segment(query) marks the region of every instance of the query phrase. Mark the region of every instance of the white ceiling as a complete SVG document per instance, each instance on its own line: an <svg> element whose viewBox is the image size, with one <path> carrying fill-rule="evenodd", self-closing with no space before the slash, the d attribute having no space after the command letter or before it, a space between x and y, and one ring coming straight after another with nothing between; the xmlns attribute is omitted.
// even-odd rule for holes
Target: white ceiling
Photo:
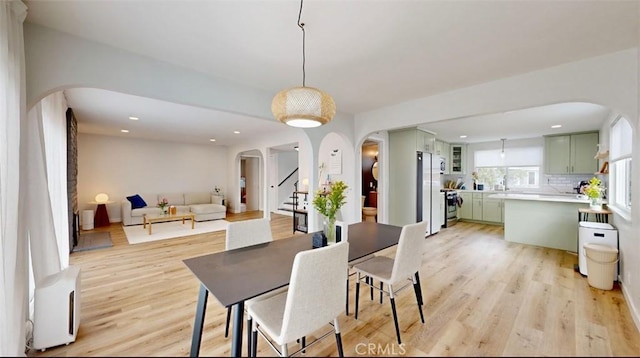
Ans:
<svg viewBox="0 0 640 358"><path fill-rule="evenodd" d="M420 1L306 0L301 19L306 25L306 85L322 88L334 97L339 111L354 114L438 93L637 46L638 1ZM301 85L301 32L296 23L300 4L297 0L163 1L44 1L24 0L29 8L27 21L274 93L284 88ZM165 113L172 113L153 121L153 127L145 127L148 123L141 120L137 125L151 137L158 122L173 131L182 129L185 140L195 134L207 131L206 136L214 137L235 127L245 133L256 123L266 122L259 132L284 127L278 123L235 115L165 103ZM87 131L121 130L123 113L113 113L98 107L102 95L130 104L128 116L136 112L142 120L162 113L143 113L148 104L145 99L102 91L77 89L67 92L68 100L78 111L79 122ZM503 130L492 137L514 138L538 131L521 124L511 130L494 116L488 124L482 124L485 116L465 125L467 135L490 136L477 131L491 127ZM205 127L212 117L223 127ZM539 117L549 111L537 113L539 121L556 121ZM444 127L434 124L435 131L444 133Z"/></svg>

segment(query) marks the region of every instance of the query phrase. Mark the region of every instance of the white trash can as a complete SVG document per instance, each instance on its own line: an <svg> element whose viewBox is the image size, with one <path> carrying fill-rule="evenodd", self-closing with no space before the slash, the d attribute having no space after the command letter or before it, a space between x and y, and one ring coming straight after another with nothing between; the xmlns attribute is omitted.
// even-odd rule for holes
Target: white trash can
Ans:
<svg viewBox="0 0 640 358"><path fill-rule="evenodd" d="M82 229L85 230L93 230L94 228L94 211L92 210L83 210L82 221Z"/></svg>
<svg viewBox="0 0 640 358"><path fill-rule="evenodd" d="M616 279L616 271L618 260L618 249L612 246L592 243L584 244L585 254L587 260L588 282L590 286L604 290L611 290L613 287L613 283Z"/></svg>

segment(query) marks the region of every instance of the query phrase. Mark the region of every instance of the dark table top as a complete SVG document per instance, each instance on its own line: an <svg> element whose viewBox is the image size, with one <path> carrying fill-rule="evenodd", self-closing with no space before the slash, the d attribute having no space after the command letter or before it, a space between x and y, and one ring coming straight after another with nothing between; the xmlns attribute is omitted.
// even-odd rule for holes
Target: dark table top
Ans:
<svg viewBox="0 0 640 358"><path fill-rule="evenodd" d="M295 255L301 251L312 249L312 233L299 235L266 243L233 250L225 251L184 260L185 264L207 289L223 306L229 306L260 295L275 289L288 285ZM397 244L402 227L370 222L362 222L349 225L348 231L349 251L349 262L358 259Z"/></svg>

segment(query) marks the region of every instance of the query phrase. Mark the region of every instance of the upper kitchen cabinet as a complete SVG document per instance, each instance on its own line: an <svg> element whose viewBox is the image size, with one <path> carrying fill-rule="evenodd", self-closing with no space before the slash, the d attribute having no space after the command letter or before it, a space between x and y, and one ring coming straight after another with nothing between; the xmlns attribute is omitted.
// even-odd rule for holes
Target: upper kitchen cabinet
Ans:
<svg viewBox="0 0 640 358"><path fill-rule="evenodd" d="M451 144L450 147L451 152L450 157L450 174L465 174L466 156L466 144Z"/></svg>
<svg viewBox="0 0 640 358"><path fill-rule="evenodd" d="M402 140L407 142L405 144L413 146L415 144L415 151L425 152L430 153L434 153L435 147L435 135L431 133L421 130L417 128L410 128L406 129L402 129L389 132L393 134L395 138L402 138Z"/></svg>
<svg viewBox="0 0 640 358"><path fill-rule="evenodd" d="M593 158L593 153L598 144L599 140L598 132L590 132L586 133L581 133L550 136L545 136L545 170L546 174L592 174L598 170L598 160Z"/></svg>
<svg viewBox="0 0 640 358"><path fill-rule="evenodd" d="M450 144L446 142L438 140L435 140L435 149L434 154L440 156L444 158L445 165L445 169L443 174L450 174L450 168L451 164L450 159Z"/></svg>

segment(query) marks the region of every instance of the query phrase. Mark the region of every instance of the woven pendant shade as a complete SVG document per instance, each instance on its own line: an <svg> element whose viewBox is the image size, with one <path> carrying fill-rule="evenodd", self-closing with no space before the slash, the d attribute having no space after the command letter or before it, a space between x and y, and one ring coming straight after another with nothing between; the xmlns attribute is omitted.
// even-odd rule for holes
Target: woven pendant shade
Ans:
<svg viewBox="0 0 640 358"><path fill-rule="evenodd" d="M272 102L272 112L276 119L285 124L296 127L307 128L315 127L323 125L331 121L336 112L336 108L335 103L331 96L321 90L311 87L296 87L284 90L276 94Z"/></svg>

